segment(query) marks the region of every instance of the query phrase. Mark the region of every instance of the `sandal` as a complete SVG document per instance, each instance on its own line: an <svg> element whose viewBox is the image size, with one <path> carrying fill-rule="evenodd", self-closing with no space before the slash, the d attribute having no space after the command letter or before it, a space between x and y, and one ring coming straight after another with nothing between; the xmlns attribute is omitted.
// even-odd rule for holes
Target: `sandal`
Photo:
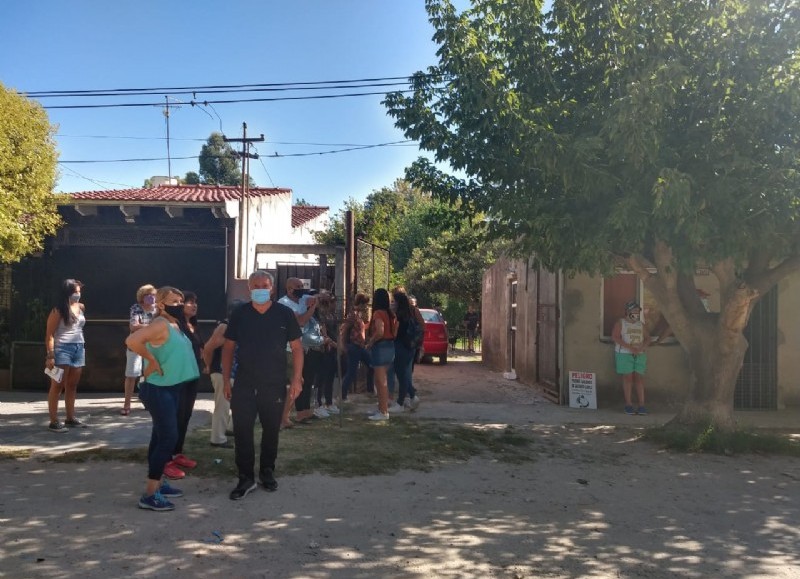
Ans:
<svg viewBox="0 0 800 579"><path fill-rule="evenodd" d="M128 416L130 413L130 408L122 408L124 409L120 410L120 415L124 416Z"/></svg>

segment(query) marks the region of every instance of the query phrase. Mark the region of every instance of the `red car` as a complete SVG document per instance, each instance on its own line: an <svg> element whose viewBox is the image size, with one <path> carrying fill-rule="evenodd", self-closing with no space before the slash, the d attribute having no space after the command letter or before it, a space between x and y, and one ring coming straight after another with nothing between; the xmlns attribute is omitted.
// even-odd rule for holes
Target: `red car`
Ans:
<svg viewBox="0 0 800 579"><path fill-rule="evenodd" d="M430 309L419 309L425 323L423 342L424 356L437 356L441 364L446 364L449 346L447 325L443 317L438 311Z"/></svg>

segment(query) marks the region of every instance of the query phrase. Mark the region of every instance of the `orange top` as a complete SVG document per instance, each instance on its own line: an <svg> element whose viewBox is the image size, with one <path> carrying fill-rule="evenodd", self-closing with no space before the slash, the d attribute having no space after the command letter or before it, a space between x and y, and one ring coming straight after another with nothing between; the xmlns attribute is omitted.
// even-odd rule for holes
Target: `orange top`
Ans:
<svg viewBox="0 0 800 579"><path fill-rule="evenodd" d="M384 310L378 310L373 313L370 323L370 332L372 332L373 323L379 318L383 323L383 334L381 338L383 340L394 340L397 332L397 320L390 320L388 313Z"/></svg>

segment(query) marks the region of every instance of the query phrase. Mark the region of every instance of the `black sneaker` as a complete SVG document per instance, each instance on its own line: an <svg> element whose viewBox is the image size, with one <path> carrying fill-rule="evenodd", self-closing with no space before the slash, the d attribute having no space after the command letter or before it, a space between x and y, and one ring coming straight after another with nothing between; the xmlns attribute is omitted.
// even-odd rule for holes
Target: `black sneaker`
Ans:
<svg viewBox="0 0 800 579"><path fill-rule="evenodd" d="M278 488L278 483L275 478L272 470L266 470L260 474L259 478L261 483L267 491L272 492L276 491Z"/></svg>
<svg viewBox="0 0 800 579"><path fill-rule="evenodd" d="M211 442L210 445L213 447L229 449L233 449L235 447L234 446L231 442L227 441L223 443L215 443Z"/></svg>
<svg viewBox="0 0 800 579"><path fill-rule="evenodd" d="M240 478L238 484L235 489L230 492L229 497L232 500L240 500L244 498L253 490L257 488L257 484L251 479Z"/></svg>
<svg viewBox="0 0 800 579"><path fill-rule="evenodd" d="M64 424L66 427L73 428L86 428L86 424L75 418L76 419L69 419L65 420Z"/></svg>
<svg viewBox="0 0 800 579"><path fill-rule="evenodd" d="M67 431L67 429L64 424L58 421L50 423L48 427L48 431L59 433L63 433Z"/></svg>

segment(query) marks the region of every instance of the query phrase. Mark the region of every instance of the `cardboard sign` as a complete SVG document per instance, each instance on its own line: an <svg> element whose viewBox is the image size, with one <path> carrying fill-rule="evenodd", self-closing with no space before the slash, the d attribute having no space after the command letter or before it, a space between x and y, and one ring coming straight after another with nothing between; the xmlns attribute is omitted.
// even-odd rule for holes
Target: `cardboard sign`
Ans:
<svg viewBox="0 0 800 579"><path fill-rule="evenodd" d="M591 372L569 371L569 389L570 407L574 408L591 409L597 409L596 384L596 374Z"/></svg>

